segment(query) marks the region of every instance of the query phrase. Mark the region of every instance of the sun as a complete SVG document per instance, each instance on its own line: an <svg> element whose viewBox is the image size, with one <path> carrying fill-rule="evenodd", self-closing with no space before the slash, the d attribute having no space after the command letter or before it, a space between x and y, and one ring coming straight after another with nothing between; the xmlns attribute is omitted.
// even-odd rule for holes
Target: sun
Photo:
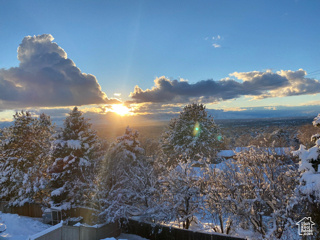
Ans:
<svg viewBox="0 0 320 240"><path fill-rule="evenodd" d="M113 104L111 107L111 111L116 113L117 114L121 116L129 115L131 112L131 110L127 107L122 104Z"/></svg>

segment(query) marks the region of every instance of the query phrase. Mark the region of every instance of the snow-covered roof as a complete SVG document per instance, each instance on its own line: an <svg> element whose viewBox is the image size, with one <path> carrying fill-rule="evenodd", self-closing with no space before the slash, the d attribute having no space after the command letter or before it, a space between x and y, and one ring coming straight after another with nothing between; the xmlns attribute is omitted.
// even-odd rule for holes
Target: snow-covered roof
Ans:
<svg viewBox="0 0 320 240"><path fill-rule="evenodd" d="M289 155L292 151L293 150L289 147L272 147L266 148L268 147L263 148L247 147L236 147L234 151L237 153L244 151L248 151L250 148L262 150L270 154L283 155Z"/></svg>
<svg viewBox="0 0 320 240"><path fill-rule="evenodd" d="M233 150L222 150L217 153L217 157L220 158L230 158L243 151L248 151L248 150L253 147L237 147ZM276 147L274 148L270 147L268 148L258 148L261 150L268 152L269 154L284 155L289 155L292 150L290 147Z"/></svg>

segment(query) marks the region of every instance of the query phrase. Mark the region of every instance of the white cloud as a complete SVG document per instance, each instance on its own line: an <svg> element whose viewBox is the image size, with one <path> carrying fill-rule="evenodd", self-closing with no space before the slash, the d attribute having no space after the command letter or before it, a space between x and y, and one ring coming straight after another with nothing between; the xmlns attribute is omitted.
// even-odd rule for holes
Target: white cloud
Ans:
<svg viewBox="0 0 320 240"><path fill-rule="evenodd" d="M18 48L18 59L20 63L18 67L13 67L9 69L0 69L0 109L8 109L30 107L43 107L68 106L106 103L110 101L102 90L95 76L90 74L82 73L81 71L71 59L67 58L67 53L57 43L53 42L54 38L49 34L34 36L28 36L24 38Z"/></svg>
<svg viewBox="0 0 320 240"><path fill-rule="evenodd" d="M225 112L234 111L232 112L237 112L246 111L247 109L246 108L234 107L230 107L228 108L224 108L223 111Z"/></svg>
<svg viewBox="0 0 320 240"><path fill-rule="evenodd" d="M221 46L220 42L222 41L222 37L219 35L215 36L212 37L213 42L212 40L212 46L215 48L220 48Z"/></svg>

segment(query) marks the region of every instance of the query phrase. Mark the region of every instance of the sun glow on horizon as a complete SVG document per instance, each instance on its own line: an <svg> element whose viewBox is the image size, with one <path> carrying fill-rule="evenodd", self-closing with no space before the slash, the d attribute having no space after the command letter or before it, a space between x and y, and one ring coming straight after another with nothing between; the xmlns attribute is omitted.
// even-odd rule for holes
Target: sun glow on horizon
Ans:
<svg viewBox="0 0 320 240"><path fill-rule="evenodd" d="M127 107L122 104L113 104L111 107L111 111L121 116L130 115L132 114L131 109Z"/></svg>

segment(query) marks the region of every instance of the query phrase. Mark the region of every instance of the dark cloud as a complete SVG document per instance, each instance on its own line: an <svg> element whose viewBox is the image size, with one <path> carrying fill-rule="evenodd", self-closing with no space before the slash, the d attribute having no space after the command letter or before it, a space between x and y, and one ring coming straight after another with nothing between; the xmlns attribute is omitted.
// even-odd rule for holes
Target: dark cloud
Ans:
<svg viewBox="0 0 320 240"><path fill-rule="evenodd" d="M68 58L66 53L58 44L53 42L53 38L49 33L37 36L26 36L18 48L18 59L20 62L19 67L15 67L8 69L0 69L0 108L11 108L51 106L67 106L108 103L118 101L108 99L106 95L102 90L97 80L94 75L82 73L72 60Z"/></svg>
<svg viewBox="0 0 320 240"><path fill-rule="evenodd" d="M136 86L134 90L130 95L135 102L141 103L145 102L162 103L168 102L183 103L194 101L209 102L214 102L231 99L238 98L242 96L251 96L255 98L280 97L296 95L320 93L320 84L318 80L304 77L306 76L306 72L301 69L297 71L281 71L274 73L270 71L262 72L257 71L240 73L236 72L230 75L242 81L238 81L228 78L219 81L209 80L204 80L194 83L189 83L185 81L171 80L164 77L157 78L155 81L155 85L152 89L142 90L140 87Z"/></svg>

